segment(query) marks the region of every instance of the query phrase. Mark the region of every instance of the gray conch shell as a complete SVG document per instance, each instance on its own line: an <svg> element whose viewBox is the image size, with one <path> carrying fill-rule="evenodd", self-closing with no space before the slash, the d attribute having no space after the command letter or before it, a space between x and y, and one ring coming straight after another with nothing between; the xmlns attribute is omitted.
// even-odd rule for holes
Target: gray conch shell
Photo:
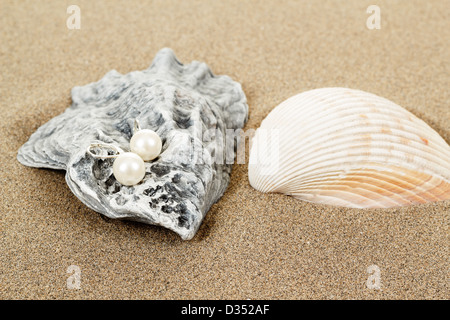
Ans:
<svg viewBox="0 0 450 320"><path fill-rule="evenodd" d="M248 108L245 95L240 84L225 76L214 76L206 64L195 61L187 65L181 64L169 48L160 50L149 69L136 71L123 75L114 70L107 73L100 81L72 89L72 105L61 114L39 128L19 150L18 159L22 164L33 167L66 170L66 181L73 193L90 208L111 218L125 219L163 226L174 231L186 240L194 236L208 210L223 194L228 186L232 164L236 152L237 134L232 142L225 140L227 131L241 129L248 119ZM128 152L135 119L139 120L141 127L154 130L162 138L163 146L160 156L152 162L146 162L146 175L141 183L127 188L116 181L112 172L113 159L97 159L85 152L91 143L101 142L115 145ZM108 154L108 150L97 149L93 152Z"/></svg>

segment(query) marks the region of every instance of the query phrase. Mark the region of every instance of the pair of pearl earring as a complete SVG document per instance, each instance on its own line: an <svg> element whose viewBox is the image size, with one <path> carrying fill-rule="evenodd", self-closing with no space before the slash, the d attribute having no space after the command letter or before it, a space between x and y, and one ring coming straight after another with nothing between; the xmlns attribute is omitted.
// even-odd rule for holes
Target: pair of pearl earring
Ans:
<svg viewBox="0 0 450 320"><path fill-rule="evenodd" d="M95 158L115 158L113 165L113 174L117 181L126 186L131 186L137 184L144 178L146 170L144 161L150 161L159 156L162 148L162 142L157 133L149 129L141 129L138 121L136 118L134 126L134 133L130 141L130 152L125 152L115 145L94 143L88 147L88 153ZM110 148L117 154L105 156L100 156L92 153L91 149L95 147Z"/></svg>

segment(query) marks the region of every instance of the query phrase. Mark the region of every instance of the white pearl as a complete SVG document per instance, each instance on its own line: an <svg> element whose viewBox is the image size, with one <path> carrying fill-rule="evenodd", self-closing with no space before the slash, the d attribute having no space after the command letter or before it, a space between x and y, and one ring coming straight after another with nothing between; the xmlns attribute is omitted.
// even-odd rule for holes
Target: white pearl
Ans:
<svg viewBox="0 0 450 320"><path fill-rule="evenodd" d="M130 152L120 154L115 160L113 166L113 172L115 179L123 185L128 186L134 185L140 182L144 178L145 174L145 164L142 158L135 154Z"/></svg>
<svg viewBox="0 0 450 320"><path fill-rule="evenodd" d="M137 154L145 161L152 160L156 158L160 154L162 147L162 142L160 138L157 133L151 130L147 129L143 129L136 132L132 137L130 143L130 147L131 151Z"/></svg>

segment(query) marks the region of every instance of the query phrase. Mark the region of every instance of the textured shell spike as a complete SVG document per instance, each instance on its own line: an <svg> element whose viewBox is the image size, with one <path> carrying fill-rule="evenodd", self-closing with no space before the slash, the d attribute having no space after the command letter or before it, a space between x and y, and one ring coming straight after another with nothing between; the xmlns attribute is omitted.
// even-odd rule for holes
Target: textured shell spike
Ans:
<svg viewBox="0 0 450 320"><path fill-rule="evenodd" d="M264 119L253 140L249 163L249 181L254 188L262 192L274 192L288 194L305 201L338 206L362 208L385 208L425 203L450 199L450 147L441 136L424 122L400 106L384 98L362 91L343 88L324 88L305 92L290 98L280 104Z"/></svg>

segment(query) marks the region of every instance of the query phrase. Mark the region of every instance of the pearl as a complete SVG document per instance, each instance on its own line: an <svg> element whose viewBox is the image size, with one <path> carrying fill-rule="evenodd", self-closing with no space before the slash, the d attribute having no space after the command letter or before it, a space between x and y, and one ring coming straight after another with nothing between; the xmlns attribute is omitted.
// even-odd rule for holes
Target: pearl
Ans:
<svg viewBox="0 0 450 320"><path fill-rule="evenodd" d="M115 160L113 166L113 172L115 179L123 185L128 186L134 185L140 182L144 178L146 170L145 169L145 164L142 158L135 154L130 152L120 154Z"/></svg>
<svg viewBox="0 0 450 320"><path fill-rule="evenodd" d="M130 147L131 151L137 154L145 161L153 160L160 154L162 147L162 142L160 138L157 133L151 130L147 129L143 129L136 132L132 137L130 143Z"/></svg>

